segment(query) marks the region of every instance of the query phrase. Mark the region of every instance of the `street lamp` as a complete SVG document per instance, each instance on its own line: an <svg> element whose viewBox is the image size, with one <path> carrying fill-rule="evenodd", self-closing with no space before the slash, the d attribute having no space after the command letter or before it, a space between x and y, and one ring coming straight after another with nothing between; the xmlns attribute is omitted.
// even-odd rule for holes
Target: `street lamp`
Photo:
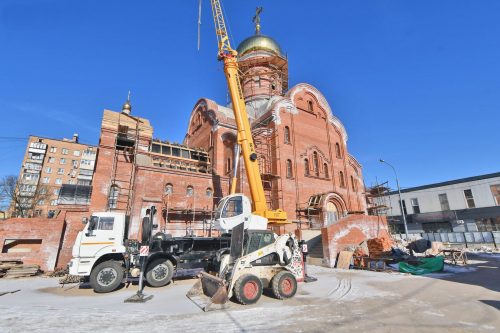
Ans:
<svg viewBox="0 0 500 333"><path fill-rule="evenodd" d="M406 239L408 240L408 231L405 213L404 211L402 198L401 195L399 182L397 174L395 168L390 164L384 160L382 159L379 160L379 161L388 165L393 169L396 179L397 186L399 198L400 207L404 225Z"/></svg>

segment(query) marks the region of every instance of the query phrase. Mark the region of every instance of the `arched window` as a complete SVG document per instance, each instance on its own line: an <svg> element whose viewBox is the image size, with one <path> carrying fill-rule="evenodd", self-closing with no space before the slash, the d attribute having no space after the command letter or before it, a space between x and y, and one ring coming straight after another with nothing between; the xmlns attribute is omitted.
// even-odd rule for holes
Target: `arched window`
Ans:
<svg viewBox="0 0 500 333"><path fill-rule="evenodd" d="M309 170L309 163L308 159L304 159L304 172L305 176L309 176L310 175Z"/></svg>
<svg viewBox="0 0 500 333"><path fill-rule="evenodd" d="M286 144L290 144L290 130L288 126L285 126L284 131L284 143Z"/></svg>
<svg viewBox="0 0 500 333"><path fill-rule="evenodd" d="M164 191L165 195L172 195L173 193L173 185L171 183L167 183L165 186L165 187Z"/></svg>
<svg viewBox="0 0 500 333"><path fill-rule="evenodd" d="M189 185L188 187L187 185L186 192L186 196L188 197L192 197L194 194L194 190L193 186Z"/></svg>
<svg viewBox="0 0 500 333"><path fill-rule="evenodd" d="M353 177L354 176L349 177L351 178L351 183L352 189L355 193L356 191L356 186L355 181Z"/></svg>
<svg viewBox="0 0 500 333"><path fill-rule="evenodd" d="M314 172L316 177L319 177L319 167L318 154L315 150L313 153L313 164Z"/></svg>
<svg viewBox="0 0 500 333"><path fill-rule="evenodd" d="M312 100L309 100L307 101L308 105L308 111L313 111L313 104Z"/></svg>
<svg viewBox="0 0 500 333"><path fill-rule="evenodd" d="M329 174L328 167L327 163L324 163L323 165L325 176L325 178L329 178Z"/></svg>
<svg viewBox="0 0 500 333"><path fill-rule="evenodd" d="M116 185L112 185L110 189L108 201L108 205L110 209L112 209L117 208L117 204L119 193L119 187Z"/></svg>
<svg viewBox="0 0 500 333"><path fill-rule="evenodd" d="M335 146L336 157L339 158L343 157L341 156L341 152L339 143L336 143Z"/></svg>
<svg viewBox="0 0 500 333"><path fill-rule="evenodd" d="M211 198L213 194L213 192L212 187L211 189L210 187L206 189L206 196L209 198Z"/></svg>
<svg viewBox="0 0 500 333"><path fill-rule="evenodd" d="M345 187L345 184L344 175L342 171L339 172L340 183L340 187Z"/></svg>
<svg viewBox="0 0 500 333"><path fill-rule="evenodd" d="M292 162L289 158L286 162L286 172L287 178L291 178L293 177Z"/></svg>

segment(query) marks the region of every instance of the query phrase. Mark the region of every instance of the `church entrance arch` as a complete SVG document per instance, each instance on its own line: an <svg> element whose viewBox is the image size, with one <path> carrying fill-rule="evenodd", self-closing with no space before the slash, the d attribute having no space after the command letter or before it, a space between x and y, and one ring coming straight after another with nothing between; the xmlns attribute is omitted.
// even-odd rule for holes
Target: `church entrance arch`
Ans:
<svg viewBox="0 0 500 333"><path fill-rule="evenodd" d="M338 193L334 192L330 192L323 195L322 214L322 218L324 227L337 223L340 219L346 216L347 211L347 207L342 197Z"/></svg>
<svg viewBox="0 0 500 333"><path fill-rule="evenodd" d="M326 226L336 223L339 218L338 210L337 207L334 202L330 201L328 201L326 205Z"/></svg>

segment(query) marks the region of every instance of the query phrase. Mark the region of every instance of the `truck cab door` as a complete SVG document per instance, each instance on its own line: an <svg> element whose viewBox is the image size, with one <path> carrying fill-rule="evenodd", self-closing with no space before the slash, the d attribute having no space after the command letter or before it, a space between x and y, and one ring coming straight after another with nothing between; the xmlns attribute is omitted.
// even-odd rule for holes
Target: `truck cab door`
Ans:
<svg viewBox="0 0 500 333"><path fill-rule="evenodd" d="M226 201L225 205L222 209L220 216L220 224L222 228L228 231L231 230L236 226L240 224L245 221L245 217L248 221L249 214L244 214L245 209L244 204L243 195L236 195L238 196L229 197Z"/></svg>
<svg viewBox="0 0 500 333"><path fill-rule="evenodd" d="M87 231L82 233L81 240L80 257L93 257L104 248L109 247L113 247L121 243L121 238L120 233L123 233L123 225L120 229L120 223L116 220L114 216L92 216ZM110 250L109 252L114 252Z"/></svg>

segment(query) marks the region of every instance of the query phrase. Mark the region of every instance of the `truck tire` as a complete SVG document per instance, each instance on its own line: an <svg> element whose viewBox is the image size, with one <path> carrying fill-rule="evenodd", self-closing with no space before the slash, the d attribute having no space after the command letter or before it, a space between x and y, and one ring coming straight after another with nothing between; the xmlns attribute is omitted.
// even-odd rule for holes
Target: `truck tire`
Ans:
<svg viewBox="0 0 500 333"><path fill-rule="evenodd" d="M124 269L122 265L119 261L112 260L108 260L101 263L94 267L91 272L90 279L90 283L93 289L97 293L106 293L111 292L118 288L121 283L122 283L124 275Z"/></svg>
<svg viewBox="0 0 500 333"><path fill-rule="evenodd" d="M278 299L283 299L290 298L294 296L297 290L297 282L295 276L291 273L285 270L283 270L276 274L273 278L271 283L272 291L273 295Z"/></svg>
<svg viewBox="0 0 500 333"><path fill-rule="evenodd" d="M244 305L253 304L257 302L260 298L262 294L263 288L261 280L256 276L251 274L247 274L240 277L236 282L234 286L234 293L236 300L240 303Z"/></svg>
<svg viewBox="0 0 500 333"><path fill-rule="evenodd" d="M146 280L148 284L152 287L161 287L167 285L172 279L174 271L174 267L171 261L167 259L162 258L158 258L149 263L146 270Z"/></svg>

